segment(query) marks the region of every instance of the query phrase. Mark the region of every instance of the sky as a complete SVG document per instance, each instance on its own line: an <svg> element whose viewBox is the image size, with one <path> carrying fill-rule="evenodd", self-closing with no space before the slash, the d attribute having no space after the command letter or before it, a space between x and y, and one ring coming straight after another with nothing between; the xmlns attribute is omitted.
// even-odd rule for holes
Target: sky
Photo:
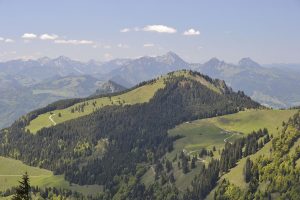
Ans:
<svg viewBox="0 0 300 200"><path fill-rule="evenodd" d="M76 60L86 61L90 59L105 61L116 58L134 58L147 55L152 56L161 55L169 51L173 51L189 62L204 62L214 57L236 64L242 57L249 57L263 64L274 63L300 63L300 0L181 0L118 0L53 0L49 1L33 0L0 0L0 61L15 59L34 59L45 56L53 58L63 55Z"/></svg>

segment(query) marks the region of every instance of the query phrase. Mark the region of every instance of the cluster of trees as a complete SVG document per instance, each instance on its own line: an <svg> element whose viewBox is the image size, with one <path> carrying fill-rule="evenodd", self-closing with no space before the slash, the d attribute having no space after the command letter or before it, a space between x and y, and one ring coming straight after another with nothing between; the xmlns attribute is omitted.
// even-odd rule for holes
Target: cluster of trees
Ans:
<svg viewBox="0 0 300 200"><path fill-rule="evenodd" d="M182 152L181 152L179 156L179 160L181 161L178 161L178 167L181 168L183 173L185 174L189 172L189 161L190 157L186 155Z"/></svg>
<svg viewBox="0 0 300 200"><path fill-rule="evenodd" d="M251 133L253 134L248 135L245 141L245 148L244 155L245 157L252 154L256 153L258 149L262 148L264 145L265 144L270 141L270 137L267 129L265 127L263 130L261 129L256 132ZM258 142L259 137L260 138L263 137L263 139Z"/></svg>
<svg viewBox="0 0 300 200"><path fill-rule="evenodd" d="M73 108L71 108L71 113L78 112L84 112L85 106L88 106L89 104L89 102L86 102L82 103L78 105Z"/></svg>
<svg viewBox="0 0 300 200"><path fill-rule="evenodd" d="M149 155L152 155L151 162L159 160L166 152L173 150L173 142L176 138L168 137L167 131L182 122L232 113L244 108L258 108L259 105L246 96L232 92L224 94L215 92L198 82L184 77L171 77L166 83L166 87L158 91L149 103L121 106L111 106L105 107L89 115L51 127L42 129L35 135L25 132L25 126L21 123L15 123L7 131L0 134L0 154L4 156L8 156L20 159L29 165L38 166L52 170L57 174L65 174L65 178L71 182L81 184L100 184L104 185L106 190L111 191L112 195L117 191L114 189L118 183L114 181L115 178L123 175L134 176L137 174L137 167L140 163L149 162ZM95 152L96 146L101 138L108 138L108 145L104 155L101 157L96 156ZM75 150L79 141L85 141L91 149L83 154L79 154ZM203 169L203 173L214 174L212 169ZM69 102L60 107L71 104ZM86 163L82 166L78 163ZM215 181L209 181L209 185ZM182 85L183 81L185 84L184 88ZM212 84L217 84L212 80Z"/></svg>
<svg viewBox="0 0 300 200"><path fill-rule="evenodd" d="M217 182L219 178L220 170L220 164L219 160L212 159L212 161L208 164L207 168L203 163L199 168L200 168L199 174L195 176L193 180L191 185L192 189L188 189L185 193L183 197L184 200L193 200L204 199L211 190L215 187Z"/></svg>
<svg viewBox="0 0 300 200"><path fill-rule="evenodd" d="M237 140L232 144L228 142L225 145L224 151L223 149L222 151L220 161L220 168L221 172L228 172L229 169L235 166L237 161L243 157L247 157L249 155L256 153L259 149L263 147L265 143L261 142L263 141L267 141L266 138L270 138L267 128L262 130L260 129L256 132L254 131L246 137Z"/></svg>

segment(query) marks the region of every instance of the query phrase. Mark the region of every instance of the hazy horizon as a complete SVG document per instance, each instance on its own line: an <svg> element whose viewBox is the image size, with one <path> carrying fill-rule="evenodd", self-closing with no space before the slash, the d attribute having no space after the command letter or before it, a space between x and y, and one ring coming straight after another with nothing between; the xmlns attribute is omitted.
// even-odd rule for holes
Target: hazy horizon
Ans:
<svg viewBox="0 0 300 200"><path fill-rule="evenodd" d="M0 0L0 22L5 29L0 30L0 61L22 58L26 59L30 58L34 59L45 56L53 58L63 55L72 59L86 61L91 59L105 61L117 58L134 58L149 55L161 55L169 51L173 51L189 62L204 62L213 57L233 63L244 57L249 57L262 64L281 63L300 63L299 51L300 53L300 27L296 25L300 18L300 2L296 0L278 1L240 1L232 0L224 2L214 1L193 1L187 2L161 1L142 2L133 0L124 2L111 1L107 2L91 1L62 1L40 2L32 0L26 1Z"/></svg>

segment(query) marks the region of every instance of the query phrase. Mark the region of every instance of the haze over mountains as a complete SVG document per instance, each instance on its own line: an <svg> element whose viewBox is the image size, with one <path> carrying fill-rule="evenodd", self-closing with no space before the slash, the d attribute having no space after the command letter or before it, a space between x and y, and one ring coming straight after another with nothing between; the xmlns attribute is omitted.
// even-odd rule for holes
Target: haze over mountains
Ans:
<svg viewBox="0 0 300 200"><path fill-rule="evenodd" d="M228 85L236 91L241 90L255 100L265 105L275 107L287 107L299 105L300 91L296 88L300 88L300 70L297 65L277 64L262 66L250 58L243 58L236 64L227 63L216 58L213 58L204 63L188 63L172 52L169 52L164 55L155 57L151 57L147 56L136 59L117 59L106 62L99 62L92 60L88 62L83 62L75 61L63 56L53 59L45 57L35 60L14 60L0 63L0 90L1 94L0 107L1 114L0 115L1 122L0 127L6 126L22 115L33 109L44 106L49 103L59 99L68 98L90 96L98 90L98 93L114 92L131 87L139 83L156 77L169 72L184 69L192 69L215 78L225 80Z"/></svg>

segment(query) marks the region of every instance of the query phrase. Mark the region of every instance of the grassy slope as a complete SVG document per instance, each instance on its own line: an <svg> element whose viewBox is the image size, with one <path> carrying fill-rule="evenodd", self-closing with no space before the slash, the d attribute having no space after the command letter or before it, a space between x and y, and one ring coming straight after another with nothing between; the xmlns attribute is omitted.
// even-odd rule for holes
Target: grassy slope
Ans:
<svg viewBox="0 0 300 200"><path fill-rule="evenodd" d="M71 113L71 109L83 103L78 103L70 107L65 109L52 111L51 113L53 113L52 118L57 124L73 119L90 114L97 108L97 109L101 108L105 106L114 105L120 105L120 103L123 105L130 105L140 103L144 103L149 101L159 89L165 88L165 80L171 76L167 75L158 79L153 83L142 86L123 94L114 96L112 96L110 100L108 97L104 97L87 101L89 105L85 106L84 112L79 112ZM50 112L48 112L38 116L38 117L31 121L29 125L26 127L31 133L35 133L39 130L45 127L49 127L53 125L53 122L49 120ZM221 92L221 90L200 76L191 76L188 72L184 71L173 72L173 76L184 76L192 79L199 82L204 85L216 92ZM95 107L91 104L95 101L97 102ZM61 113L61 117L58 116L58 113Z"/></svg>
<svg viewBox="0 0 300 200"><path fill-rule="evenodd" d="M295 110L247 110L239 113L223 116L200 120L182 124L169 131L169 135L180 135L185 136L174 143L174 150L165 156L170 160L171 160L180 152L184 149L189 153L193 154L193 152L204 147L211 150L214 145L217 149L214 153L214 157L219 157L218 149L224 148L224 139L232 136L228 141L233 140L260 128L268 128L271 134L275 134L278 132L277 127L281 127L282 121L285 121L297 111ZM197 172L197 168L186 175L183 175L181 171L177 169L177 162L173 163L176 184L182 191L190 184L193 177ZM246 187L242 174L242 170L244 165L245 159L242 159L237 166L223 177L229 178L230 181L240 186ZM142 180L145 184L149 184L153 179L154 173L149 170L144 176ZM261 154L265 154L269 152L270 144L267 144L266 146L254 155L255 157ZM226 134L224 130L228 131Z"/></svg>
<svg viewBox="0 0 300 200"><path fill-rule="evenodd" d="M28 166L20 161L8 158L0 157L0 191L4 191L9 188L18 185L18 182L23 174L27 171L30 176L31 185L34 186L38 185L40 187L53 187L71 189L71 190L80 192L86 195L89 194L96 194L103 189L101 186L94 185L88 186L81 186L73 184L71 185L66 181L62 175L56 176L51 171L35 167Z"/></svg>

